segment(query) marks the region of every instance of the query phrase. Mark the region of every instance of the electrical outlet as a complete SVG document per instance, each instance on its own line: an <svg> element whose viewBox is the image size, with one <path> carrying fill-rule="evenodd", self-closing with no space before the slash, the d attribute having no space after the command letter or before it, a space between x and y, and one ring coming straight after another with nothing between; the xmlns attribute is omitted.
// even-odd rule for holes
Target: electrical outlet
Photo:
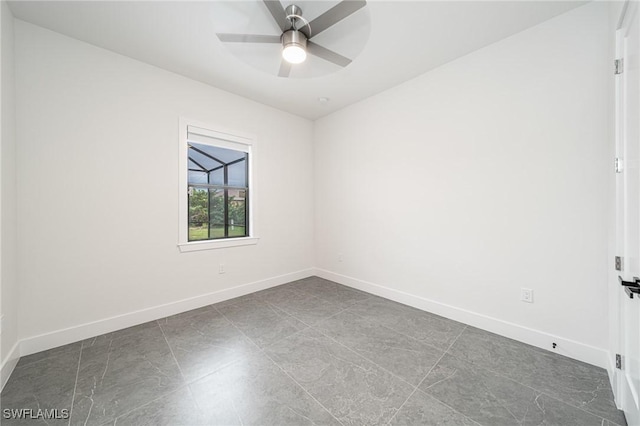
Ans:
<svg viewBox="0 0 640 426"><path fill-rule="evenodd" d="M531 289L525 288L521 288L521 301L529 303L533 303L533 290Z"/></svg>
<svg viewBox="0 0 640 426"><path fill-rule="evenodd" d="M224 274L226 272L225 269L225 265L222 263L220 263L219 266L219 274Z"/></svg>

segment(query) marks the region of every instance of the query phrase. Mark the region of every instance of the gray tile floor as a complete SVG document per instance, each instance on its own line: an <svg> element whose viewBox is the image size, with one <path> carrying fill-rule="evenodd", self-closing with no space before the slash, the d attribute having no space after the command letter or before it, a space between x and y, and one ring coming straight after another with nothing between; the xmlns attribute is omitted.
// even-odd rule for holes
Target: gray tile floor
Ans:
<svg viewBox="0 0 640 426"><path fill-rule="evenodd" d="M312 277L264 291L22 358L2 393L1 409L67 409L71 412L70 420L48 420L49 424L94 425L358 425L381 424L404 425L625 425L624 415L615 408L607 375L604 370L325 280ZM20 421L3 419L2 424L45 424L40 420Z"/></svg>

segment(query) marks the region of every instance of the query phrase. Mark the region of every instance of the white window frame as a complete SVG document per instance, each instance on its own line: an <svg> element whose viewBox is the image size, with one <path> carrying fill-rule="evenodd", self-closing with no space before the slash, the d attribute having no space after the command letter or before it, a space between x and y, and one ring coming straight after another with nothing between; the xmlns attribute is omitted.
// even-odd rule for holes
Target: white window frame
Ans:
<svg viewBox="0 0 640 426"><path fill-rule="evenodd" d="M256 235L255 218L256 204L254 175L256 162L254 145L256 141L256 136L222 128L216 125L198 122L187 118L180 118L179 123L179 234L178 249L182 252L188 252L258 244L259 239ZM223 141L219 146L228 148L233 146L224 146L224 140L234 145L241 144L245 146L248 153L248 173L249 177L248 186L248 200L249 212L248 216L249 236L245 237L236 237L212 240L196 241L188 241L188 128L197 128L197 132Z"/></svg>

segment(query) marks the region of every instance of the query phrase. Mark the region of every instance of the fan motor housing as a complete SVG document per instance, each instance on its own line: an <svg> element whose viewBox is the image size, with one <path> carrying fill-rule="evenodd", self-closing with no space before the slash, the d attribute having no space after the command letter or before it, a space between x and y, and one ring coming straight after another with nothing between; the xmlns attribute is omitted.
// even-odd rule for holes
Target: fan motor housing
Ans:
<svg viewBox="0 0 640 426"><path fill-rule="evenodd" d="M306 48L307 44L307 38L303 32L296 30L288 30L283 33L281 37L283 48L285 48L290 45L296 45L301 47Z"/></svg>

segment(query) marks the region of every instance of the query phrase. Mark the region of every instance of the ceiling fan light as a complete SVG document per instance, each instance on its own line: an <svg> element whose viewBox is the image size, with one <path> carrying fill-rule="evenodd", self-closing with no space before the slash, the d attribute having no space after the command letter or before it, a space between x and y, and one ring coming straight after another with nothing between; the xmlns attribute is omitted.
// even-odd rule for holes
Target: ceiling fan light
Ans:
<svg viewBox="0 0 640 426"><path fill-rule="evenodd" d="M288 62L294 64L298 64L304 62L306 59L306 51L302 47L295 45L290 45L283 48L282 54L283 58Z"/></svg>
<svg viewBox="0 0 640 426"><path fill-rule="evenodd" d="M307 39L304 34L296 30L292 30L285 32L282 36L282 42L283 46L282 55L285 61L294 64L298 64L304 62L306 59L306 49Z"/></svg>

